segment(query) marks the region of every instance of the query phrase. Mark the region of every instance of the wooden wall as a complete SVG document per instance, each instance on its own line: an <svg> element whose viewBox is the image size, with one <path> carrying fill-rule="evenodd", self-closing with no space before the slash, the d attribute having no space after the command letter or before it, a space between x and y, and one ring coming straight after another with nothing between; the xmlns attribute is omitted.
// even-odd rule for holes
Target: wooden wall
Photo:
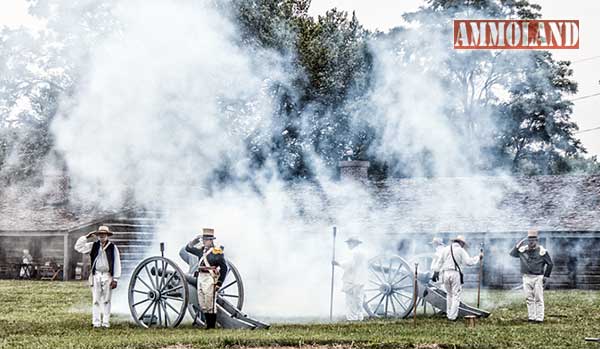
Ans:
<svg viewBox="0 0 600 349"><path fill-rule="evenodd" d="M547 248L554 263L554 268L548 285L550 289L555 288L600 289L600 232L541 232L540 244ZM478 254L480 243L484 242L484 265L482 283L485 287L507 289L520 286L522 282L522 276L519 269L520 263L518 258L509 257L509 252L514 245L527 234L522 232L510 233L478 233L464 234L469 243L468 252L472 255ZM397 239L396 252L407 260L412 253L421 253L433 250L428 244L433 236L424 234L412 235L408 234L409 238L400 236L408 236L399 234L389 239ZM465 271L465 287L477 287L479 267L467 267ZM436 236L444 238L446 242L456 234L441 234Z"/></svg>

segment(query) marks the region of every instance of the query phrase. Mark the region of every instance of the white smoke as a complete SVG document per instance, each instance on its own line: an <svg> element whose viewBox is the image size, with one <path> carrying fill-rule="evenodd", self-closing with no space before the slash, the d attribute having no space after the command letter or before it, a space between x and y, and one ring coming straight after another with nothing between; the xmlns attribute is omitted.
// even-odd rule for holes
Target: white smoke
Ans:
<svg viewBox="0 0 600 349"><path fill-rule="evenodd" d="M259 172L251 172L244 140L250 134L268 136L278 119L273 107L278 95L271 88L276 84L287 85L290 78L284 74L287 59L269 51L251 50L238 46L239 39L236 27L210 5L197 1L134 1L121 2L112 12L120 24L119 29L100 39L89 54L82 81L75 95L64 98L60 114L52 125L57 149L64 157L71 177L74 201L92 202L103 208L120 207L130 195L143 207L159 209L165 213L156 239L167 242L167 256L179 261L177 251L205 227L215 228L219 243L224 245L226 254L240 270L246 287L246 311L252 315L276 317L323 317L328 314L332 226L339 226L338 254L343 258L343 245L339 242L352 235L366 237L369 253L373 256L386 248L394 249L399 235L388 237L385 233L419 232L421 227L406 224L398 214L398 206L381 207L368 188L352 183L330 181L327 175L318 177L320 190L308 185L290 186L279 179L269 164ZM448 48L440 43L441 38L432 33L422 40L431 42L426 59L417 56L404 60L398 50L401 42L380 42L374 48L376 76L370 102L376 109L375 118L367 120L381 134L376 152L379 157L408 159L415 154L426 152L431 160L426 163L417 162L408 170L412 175L421 176L431 172L437 176L478 175L474 161L486 161L479 138L466 138L449 119L446 106L453 103L453 96L434 71L424 71L423 67L436 67L448 58ZM432 187L427 201L412 209L434 220L442 212L446 216L463 212L475 213L470 219L477 221L493 215L501 198L501 188L488 186L485 181L462 182L461 188ZM237 177L251 180L224 187L206 187L216 170L226 165ZM483 110L477 123L481 132L490 132L489 116ZM341 293L336 291L336 314L341 313ZM450 226L438 226L435 231L452 230ZM117 311L129 312L123 303ZM116 296L124 302L125 293ZM158 254L154 248L147 253Z"/></svg>
<svg viewBox="0 0 600 349"><path fill-rule="evenodd" d="M268 132L271 126L273 94L270 88L274 82L285 84L287 78L281 74L284 59L268 51L248 51L234 44L237 38L236 28L213 8L200 2L133 1L121 4L113 11L123 29L109 35L90 52L89 69L84 72L84 82L72 98L64 101L61 114L53 124L57 150L64 156L71 176L74 200L94 203L105 208L119 207L132 194L138 204L165 212L156 239L167 243L167 256L180 262L177 251L205 227L214 227L220 243L225 246L226 256L234 262L242 274L246 290L246 311L252 314L280 317L314 317L328 314L332 216L323 213L327 208L320 194L302 187L291 190L267 168L259 173L249 173L244 140L247 135ZM221 189L203 187L210 179L214 171L224 164L232 165L235 176L252 178L253 185L243 183ZM117 297L117 311L127 313L125 287ZM159 249L153 248L148 254L157 254ZM348 222L353 214L348 210ZM299 207L306 213L300 216Z"/></svg>

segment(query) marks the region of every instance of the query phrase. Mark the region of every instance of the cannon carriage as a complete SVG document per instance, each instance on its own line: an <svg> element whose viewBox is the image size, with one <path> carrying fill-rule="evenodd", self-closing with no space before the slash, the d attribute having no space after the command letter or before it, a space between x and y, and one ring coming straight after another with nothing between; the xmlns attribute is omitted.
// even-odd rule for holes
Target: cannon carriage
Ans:
<svg viewBox="0 0 600 349"><path fill-rule="evenodd" d="M188 267L185 272L171 259L164 257L164 246L161 242L161 256L153 256L145 259L139 263L132 273L128 290L128 299L130 312L134 320L138 325L146 328L155 327L177 327L183 320L187 312L196 325L203 326L205 321L198 302L197 293L197 279L194 275L198 265L197 257L189 253L182 247L178 254ZM244 304L244 288L242 279L238 270L230 260L226 259L228 270L223 286L216 293L217 317L217 323L224 328L245 328L249 329L268 328L267 324L251 318L241 311Z"/></svg>
<svg viewBox="0 0 600 349"><path fill-rule="evenodd" d="M435 284L430 282L430 277L428 273L420 273L415 276L414 267L414 262L422 266L430 264L432 255L424 254L413 256L409 262L400 256L393 254L383 254L370 259L368 263L368 281L365 285L363 307L366 313L371 317L380 317L405 318L409 316L419 304L429 304L437 311L444 312L446 308L446 293L444 289ZM486 317L491 314L484 310L473 307L461 302L459 306L459 317L470 315L481 317Z"/></svg>

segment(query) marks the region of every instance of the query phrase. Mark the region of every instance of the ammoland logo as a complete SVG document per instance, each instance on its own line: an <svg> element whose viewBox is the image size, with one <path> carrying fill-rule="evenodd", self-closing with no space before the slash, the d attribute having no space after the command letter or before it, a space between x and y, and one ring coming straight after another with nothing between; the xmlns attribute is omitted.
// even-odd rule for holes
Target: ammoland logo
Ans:
<svg viewBox="0 0 600 349"><path fill-rule="evenodd" d="M579 20L463 20L454 20L454 49L461 49L575 49L579 49Z"/></svg>

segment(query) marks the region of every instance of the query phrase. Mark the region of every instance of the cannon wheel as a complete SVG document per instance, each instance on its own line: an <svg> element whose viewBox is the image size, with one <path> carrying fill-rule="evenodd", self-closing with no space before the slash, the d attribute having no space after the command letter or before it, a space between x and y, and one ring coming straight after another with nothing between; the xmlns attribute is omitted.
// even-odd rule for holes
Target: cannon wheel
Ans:
<svg viewBox="0 0 600 349"><path fill-rule="evenodd" d="M217 293L217 297L226 300L234 305L238 310L242 310L244 302L244 286L242 280L241 275L235 265L226 259L229 271L222 286ZM200 309L198 304L192 304L192 301L188 305L188 312L197 325L204 325L203 320L199 313ZM195 287L191 290L196 291ZM192 297L195 299L198 297Z"/></svg>
<svg viewBox="0 0 600 349"><path fill-rule="evenodd" d="M145 327L177 327L184 318L189 298L188 290L184 273L173 261L163 257L149 257L141 262L134 270L129 283L129 305L132 316L138 325Z"/></svg>
<svg viewBox="0 0 600 349"><path fill-rule="evenodd" d="M390 317L405 318L410 314L414 307L414 273L407 262L402 258L396 255L382 255L372 258L368 263L369 278L368 283L365 287L363 306L366 312L372 317Z"/></svg>

